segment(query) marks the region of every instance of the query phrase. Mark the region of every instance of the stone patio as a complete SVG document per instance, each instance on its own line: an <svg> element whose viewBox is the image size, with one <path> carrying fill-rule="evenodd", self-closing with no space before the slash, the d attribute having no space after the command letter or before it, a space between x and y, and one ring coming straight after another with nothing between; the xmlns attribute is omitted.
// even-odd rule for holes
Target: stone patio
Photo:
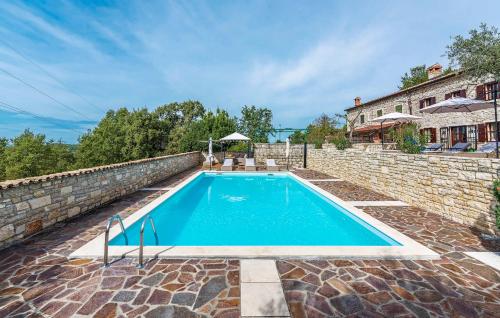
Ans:
<svg viewBox="0 0 500 318"><path fill-rule="evenodd" d="M0 317L230 317L240 317L240 261L229 259L163 259L150 261L144 269L136 269L136 260L127 259L117 260L108 268L104 268L100 259L68 259L69 254L103 232L108 218L118 212L124 218L168 190L155 190L172 187L197 170L191 170L152 186L153 190L139 191L91 213L77 218L0 252ZM361 209L439 253L443 258L434 261L380 260L306 260L290 259L277 261L276 264L289 311L293 317L330 317L335 316L396 317L497 317L500 310L500 272L464 254L470 251L500 251L498 243L483 240L479 234L467 227L414 207L390 206L370 206ZM389 201L395 199L356 186L346 181L322 181L314 184L346 200L359 201ZM296 170L296 174L306 179L334 179L335 177L308 170Z"/></svg>

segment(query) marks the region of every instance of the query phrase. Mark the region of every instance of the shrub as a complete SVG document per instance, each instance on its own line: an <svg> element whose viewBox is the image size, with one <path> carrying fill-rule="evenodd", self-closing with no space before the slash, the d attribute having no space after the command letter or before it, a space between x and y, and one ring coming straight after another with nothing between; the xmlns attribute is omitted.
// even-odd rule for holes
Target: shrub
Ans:
<svg viewBox="0 0 500 318"><path fill-rule="evenodd" d="M343 136L333 139L333 142L338 150L344 150L350 147L351 145L350 141L344 136Z"/></svg>
<svg viewBox="0 0 500 318"><path fill-rule="evenodd" d="M425 143L426 143L426 139L424 135L419 133L418 129L416 124L407 124L397 129L391 129L390 133L394 141L402 152L407 153L413 154L417 154L421 152Z"/></svg>

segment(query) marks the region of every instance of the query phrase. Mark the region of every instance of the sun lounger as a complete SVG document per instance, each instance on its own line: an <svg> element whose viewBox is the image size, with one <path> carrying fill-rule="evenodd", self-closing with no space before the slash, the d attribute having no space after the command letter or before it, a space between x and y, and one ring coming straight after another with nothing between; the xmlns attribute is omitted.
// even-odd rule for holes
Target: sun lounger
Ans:
<svg viewBox="0 0 500 318"><path fill-rule="evenodd" d="M447 151L453 153L459 152L463 152L467 150L470 146L470 143L458 143L454 145Z"/></svg>
<svg viewBox="0 0 500 318"><path fill-rule="evenodd" d="M429 152L433 152L442 151L443 145L444 144L438 143L434 143L426 145L422 152L426 153Z"/></svg>
<svg viewBox="0 0 500 318"><path fill-rule="evenodd" d="M496 142L489 142L485 144L479 147L480 148L476 151L479 153L484 153L488 154L494 152L495 152L496 146ZM499 144L500 146L500 143Z"/></svg>
<svg viewBox="0 0 500 318"><path fill-rule="evenodd" d="M254 158L245 158L245 171L256 171L255 160Z"/></svg>
<svg viewBox="0 0 500 318"><path fill-rule="evenodd" d="M223 165L221 167L221 171L232 171L233 169L233 159L225 159Z"/></svg>
<svg viewBox="0 0 500 318"><path fill-rule="evenodd" d="M277 166L275 160L273 159L267 159L266 162L266 166L268 171L279 171L279 166Z"/></svg>

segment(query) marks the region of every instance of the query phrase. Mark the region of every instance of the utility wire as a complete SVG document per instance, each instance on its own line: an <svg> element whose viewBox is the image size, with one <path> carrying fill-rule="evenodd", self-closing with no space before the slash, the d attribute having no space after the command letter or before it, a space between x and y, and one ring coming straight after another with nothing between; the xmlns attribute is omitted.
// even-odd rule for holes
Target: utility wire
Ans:
<svg viewBox="0 0 500 318"><path fill-rule="evenodd" d="M4 73L31 88L41 94L45 96L69 110L89 120L93 120L84 114L76 110L70 106L62 102L61 102L48 94L44 92L27 82L13 74L4 69L0 67L0 71L4 72Z"/></svg>
<svg viewBox="0 0 500 318"><path fill-rule="evenodd" d="M53 125L60 127L62 129L71 130L80 134L82 133L82 132L76 129L68 127L63 126L59 123L55 121L50 118L39 115L22 109L2 101L0 101L0 107L7 109L14 112L27 115L52 124Z"/></svg>
<svg viewBox="0 0 500 318"><path fill-rule="evenodd" d="M14 52L30 63L35 66L52 79L62 86L67 90L73 94L79 97L84 101L95 108L101 111L106 112L106 109L103 108L93 103L83 96L68 86L53 75L39 64L30 58L25 55L24 54L1 38L0 37L0 42L2 43L9 48Z"/></svg>

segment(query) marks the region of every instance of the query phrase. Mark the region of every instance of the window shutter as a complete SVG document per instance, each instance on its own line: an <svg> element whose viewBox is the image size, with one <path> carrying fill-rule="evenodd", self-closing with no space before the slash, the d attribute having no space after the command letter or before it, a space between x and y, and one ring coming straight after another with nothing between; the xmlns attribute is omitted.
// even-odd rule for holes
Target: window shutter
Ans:
<svg viewBox="0 0 500 318"><path fill-rule="evenodd" d="M419 105L420 109L424 108L424 100L420 100L419 103Z"/></svg>
<svg viewBox="0 0 500 318"><path fill-rule="evenodd" d="M430 139L431 139L430 141L431 143L435 143L437 139L436 140L437 135L437 131L436 128L430 128L430 132L431 134Z"/></svg>
<svg viewBox="0 0 500 318"><path fill-rule="evenodd" d="M487 140L486 135L487 137L487 125L485 124L479 124L478 127L478 142L486 142Z"/></svg>
<svg viewBox="0 0 500 318"><path fill-rule="evenodd" d="M436 98L435 97L431 97L431 101L430 104L432 105L436 103Z"/></svg>
<svg viewBox="0 0 500 318"><path fill-rule="evenodd" d="M447 100L451 98L451 93L446 93L445 96L445 100Z"/></svg>
<svg viewBox="0 0 500 318"><path fill-rule="evenodd" d="M476 99L481 100L485 100L485 89L484 85L478 85L476 88Z"/></svg>
<svg viewBox="0 0 500 318"><path fill-rule="evenodd" d="M466 91L467 90L463 89L461 90L460 91L459 96L465 98L466 98Z"/></svg>

